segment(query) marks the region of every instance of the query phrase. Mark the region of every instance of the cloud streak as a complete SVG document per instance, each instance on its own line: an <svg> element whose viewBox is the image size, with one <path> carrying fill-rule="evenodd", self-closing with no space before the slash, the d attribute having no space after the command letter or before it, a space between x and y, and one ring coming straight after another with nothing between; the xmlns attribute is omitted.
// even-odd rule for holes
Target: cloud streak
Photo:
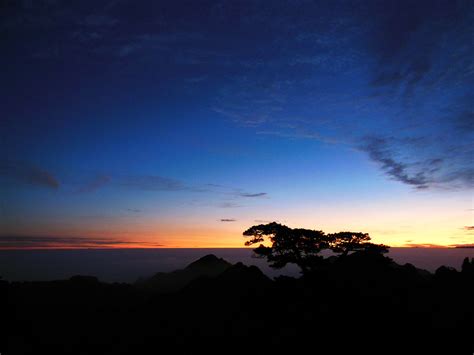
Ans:
<svg viewBox="0 0 474 355"><path fill-rule="evenodd" d="M407 243L403 245L404 247L417 248L449 248L450 246L436 244L426 243Z"/></svg>
<svg viewBox="0 0 474 355"><path fill-rule="evenodd" d="M462 188L474 186L473 110L474 95L466 90L474 85L474 46L469 45L472 41L474 8L471 1L414 1L402 0L388 3L367 1L355 6L337 2L337 7L304 1L295 6L288 2L268 3L252 2L244 16L235 16L235 6L230 3L220 2L202 6L202 18L176 9L173 4L163 4L163 15L141 12L142 25L137 25L128 15L130 5L125 2L116 2L99 10L85 12L51 3L28 7L21 4L6 8L8 12L0 26L22 36L28 31L35 32L35 40L22 46L22 55L29 56L38 52L43 59L62 58L68 53L98 56L112 63L120 63L125 60L151 60L158 67L171 66L174 81L190 84L205 83L217 86L209 90L216 93L209 101L209 109L232 124L254 130L256 134L292 139L308 139L331 143L341 143L360 148L360 140L367 135L376 137L361 149L391 179L418 189L440 186ZM121 184L130 188L148 191L198 191L180 181L158 176L127 177ZM36 171L11 173L21 180L56 189L60 184L50 173ZM234 35L235 23L246 33L255 33L255 46L228 46L227 34ZM417 149L404 141L408 138L422 137L428 143ZM89 192L100 188L102 182L98 181L82 188ZM324 117L329 122L323 130L314 117ZM387 136L394 136L397 146L381 142ZM60 37L51 44L47 39L48 32ZM307 119L304 124L295 125L295 116ZM331 97L335 97L332 111L325 106ZM20 50L12 40L7 52ZM353 100L344 112L342 101ZM255 30L263 26L266 30L259 33ZM215 28L220 28L223 35L216 33ZM357 71L361 76L350 76Z"/></svg>
<svg viewBox="0 0 474 355"><path fill-rule="evenodd" d="M50 248L103 248L126 247L162 247L163 245L153 242L141 241L112 238L77 237L65 237L43 236L0 236L0 249L37 249Z"/></svg>
<svg viewBox="0 0 474 355"><path fill-rule="evenodd" d="M175 179L154 175L146 175L140 176L129 176L124 178L119 184L123 186L129 188L148 191L176 191L191 190L191 188L180 181Z"/></svg>
<svg viewBox="0 0 474 355"><path fill-rule="evenodd" d="M0 161L0 176L5 179L15 184L23 184L51 189L55 190L59 188L60 184L59 180L50 172L42 168L32 164L24 162L11 160Z"/></svg>
<svg viewBox="0 0 474 355"><path fill-rule="evenodd" d="M219 203L217 206L220 208L236 208L241 207L243 206L235 202L227 201L226 201Z"/></svg>
<svg viewBox="0 0 474 355"><path fill-rule="evenodd" d="M253 221L256 223L261 224L267 224L273 222L269 220L265 220L257 219ZM277 222L279 221L274 221Z"/></svg>
<svg viewBox="0 0 474 355"><path fill-rule="evenodd" d="M110 176L106 175L98 175L94 177L87 183L79 189L79 192L84 193L93 192L103 187L109 183L112 179Z"/></svg>
<svg viewBox="0 0 474 355"><path fill-rule="evenodd" d="M397 107L398 112L392 119L384 134L396 135L397 148L391 148L391 153L376 142L365 150L388 176L403 183L420 188L432 187L457 188L470 188L474 186L474 146L470 143L474 137L472 104L474 96L467 88L474 84L474 47L469 45L474 29L473 21L474 7L470 2L420 2L401 1L386 5L369 7L369 12L378 14L369 24L370 31L367 40L369 52L375 60L375 65L370 67L372 78L370 82L378 101L389 107ZM425 141L422 146L415 147L408 142L407 138L421 138ZM406 153L404 158L395 159L393 152ZM430 170L429 161L436 162L436 172ZM384 129L381 124L377 135L381 136Z"/></svg>
<svg viewBox="0 0 474 355"><path fill-rule="evenodd" d="M246 198L254 198L267 197L268 195L269 194L265 192L253 193L248 193L242 192L238 194L238 196Z"/></svg>
<svg viewBox="0 0 474 355"><path fill-rule="evenodd" d="M464 244L455 244L451 245L451 247L460 248L474 248L474 243L466 243Z"/></svg>
<svg viewBox="0 0 474 355"><path fill-rule="evenodd" d="M426 189L429 185L430 181L424 172L418 171L410 174L408 165L402 162L398 161L393 157L393 153L390 149L387 140L381 137L368 137L365 144L360 148L364 151L367 152L370 158L379 165L386 175L392 179L413 186L418 189Z"/></svg>

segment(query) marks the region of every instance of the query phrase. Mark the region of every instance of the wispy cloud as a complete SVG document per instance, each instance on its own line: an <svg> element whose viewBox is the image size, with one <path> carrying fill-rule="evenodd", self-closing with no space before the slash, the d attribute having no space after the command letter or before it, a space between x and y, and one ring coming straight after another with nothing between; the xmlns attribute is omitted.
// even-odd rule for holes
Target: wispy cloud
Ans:
<svg viewBox="0 0 474 355"><path fill-rule="evenodd" d="M38 166L25 162L10 160L0 161L0 177L8 180L14 183L24 184L41 187L52 189L58 189L60 185L59 180L50 172Z"/></svg>
<svg viewBox="0 0 474 355"><path fill-rule="evenodd" d="M306 130L293 130L288 128L285 130L276 130L258 131L255 133L261 135L274 136L283 138L296 139L306 139L315 140L326 143L333 144L339 144L343 143L342 138L332 138L317 132L313 132Z"/></svg>
<svg viewBox="0 0 474 355"><path fill-rule="evenodd" d="M88 182L86 184L79 188L79 192L84 193L93 192L101 188L109 183L112 179L110 176L106 175L98 175L94 177Z"/></svg>
<svg viewBox="0 0 474 355"><path fill-rule="evenodd" d="M269 117L268 113L243 113L237 112L233 110L222 108L215 107L211 109L215 112L232 119L233 122L246 127L255 127L259 126L268 121Z"/></svg>
<svg viewBox="0 0 474 355"><path fill-rule="evenodd" d="M145 175L141 176L138 175L134 176L129 176L122 179L120 183L123 186L129 188L150 191L177 191L190 190L191 188L179 180L155 175Z"/></svg>
<svg viewBox="0 0 474 355"><path fill-rule="evenodd" d="M253 221L256 223L263 224L267 224L273 222L269 220L263 220L257 219Z"/></svg>
<svg viewBox="0 0 474 355"><path fill-rule="evenodd" d="M154 242L130 240L114 238L77 237L65 237L43 236L0 236L0 249L14 249L53 248L102 248L127 247L161 247L162 245Z"/></svg>
<svg viewBox="0 0 474 355"><path fill-rule="evenodd" d="M15 2L5 8L6 15L0 22L0 27L24 36L25 32L35 32L35 40L22 46L22 50L13 45L7 52L23 51L43 59L64 59L67 53L101 56L108 62L152 58L154 63L175 66L208 66L204 71L181 70L172 77L191 86L204 80L210 83L219 81L210 105L211 110L236 125L255 130L256 134L292 139L310 139L330 143L347 142L350 134L352 146L360 148L360 141L367 135L375 137L370 141L366 141L362 150L389 178L418 189L440 186L451 188L474 186L474 163L472 94L464 89L472 87L474 71L474 47L469 45L474 24L472 20L473 8L470 1L444 1L428 4L424 2L398 1L381 5L377 2L363 2L357 6L339 3L336 8L306 1L295 6L289 2L265 2L252 5L241 18L236 18L233 3L219 2L203 6L202 17L197 18L192 14L173 15L175 11L163 11L162 15L142 14L144 23L136 24L128 17L126 2L111 2L87 15L73 7L66 8L59 2L49 2L36 5L29 2ZM153 176L128 178L122 185L148 191L167 191L198 190L176 180ZM50 173L39 168L22 170L8 173L18 181L56 189L60 182ZM324 117L341 119L339 126L333 120L325 130L315 129L313 121L292 129L294 110L306 117L313 117L323 109ZM257 32L254 46L228 46L227 35L234 35L234 22L246 33L255 33L256 28L265 28L265 36ZM404 141L406 137L423 137L428 143L414 150ZM337 97L332 112L324 102L332 89ZM350 98L355 100L341 111L344 90L350 90ZM387 141L386 135L393 135L396 144ZM275 122L286 122L287 127L280 127ZM47 41L53 32L56 41ZM216 27L222 28L222 34L216 34ZM91 182L91 191L98 188ZM361 75L350 76L354 71Z"/></svg>
<svg viewBox="0 0 474 355"><path fill-rule="evenodd" d="M238 220L235 219L227 218L223 218L218 221L223 222L234 222Z"/></svg>
<svg viewBox="0 0 474 355"><path fill-rule="evenodd" d="M217 206L221 208L235 208L242 207L242 205L238 203L231 201L226 201L219 203Z"/></svg>
<svg viewBox="0 0 474 355"><path fill-rule="evenodd" d="M449 248L449 246L436 244L428 243L408 243L403 245L405 246L403 247L420 248Z"/></svg>
<svg viewBox="0 0 474 355"><path fill-rule="evenodd" d="M265 197L269 195L265 192L253 193L249 193L241 192L243 193L239 193L239 196L247 198L254 198Z"/></svg>
<svg viewBox="0 0 474 355"><path fill-rule="evenodd" d="M400 161L397 161L394 157L387 140L385 138L373 136L366 138L366 143L360 148L364 151L367 152L370 158L379 165L386 175L393 179L415 187L418 189L424 189L428 187L430 181L423 171L419 171L410 174L408 165Z"/></svg>
<svg viewBox="0 0 474 355"><path fill-rule="evenodd" d="M151 33L142 33L130 36L122 43L119 44L112 48L118 56L123 57L132 55L136 55L140 52L144 52L150 54L150 51L154 52L159 51L171 52L175 49L176 45L191 44L195 45L195 41L201 41L206 38L203 34L194 32L178 32ZM199 59L192 55L188 54L185 59L189 61L194 60L199 63ZM179 61L179 57L175 57L175 61Z"/></svg>
<svg viewBox="0 0 474 355"><path fill-rule="evenodd" d="M474 243L465 243L463 244L455 244L451 245L451 247L460 248L474 248Z"/></svg>
<svg viewBox="0 0 474 355"><path fill-rule="evenodd" d="M374 18L368 38L370 42L369 52L377 62L370 67L372 76L370 84L384 105L397 105L399 113L391 119L390 134L395 135L399 144L397 151L406 153L416 162L438 161L436 174L418 169L418 174L408 174L408 159L397 160L390 156L378 157L376 151L371 158L379 161L382 169L397 180L410 185L420 187L471 188L474 184L474 147L471 143L474 123L472 105L474 95L460 88L472 86L474 63L474 47L467 44L474 29L472 20L473 8L469 3L440 2L433 6L421 2L415 6L410 2L400 1L385 8L383 12L378 12L378 7L369 8L369 11L377 11L378 16ZM425 141L424 146L412 150L402 139L407 137L422 137Z"/></svg>
<svg viewBox="0 0 474 355"><path fill-rule="evenodd" d="M459 148L452 147L452 151L444 151L443 142L436 147L436 142L428 138L389 137L378 135L364 136L358 148L367 153L370 159L376 163L389 178L420 189L434 188L447 189L456 189L474 186L474 167L470 166L474 161L463 153L459 152Z"/></svg>
<svg viewBox="0 0 474 355"><path fill-rule="evenodd" d="M241 205L235 200L241 198L245 199L258 198L264 198L270 195L266 192L246 192L239 188L235 188L212 183L192 185L181 180L157 175L130 175L126 176L117 176L112 178L115 185L131 189L147 191L179 192L182 191L194 193L205 193L223 196L227 196L228 201L224 201L217 206L222 208L227 208L240 207ZM105 185L111 181L112 177L108 176L96 176L83 190L88 191L97 189Z"/></svg>

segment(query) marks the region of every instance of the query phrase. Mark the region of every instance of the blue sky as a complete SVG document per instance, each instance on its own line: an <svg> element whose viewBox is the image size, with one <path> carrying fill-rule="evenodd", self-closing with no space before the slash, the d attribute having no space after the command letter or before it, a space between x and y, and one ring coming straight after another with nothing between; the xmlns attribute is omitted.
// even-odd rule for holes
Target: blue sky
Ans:
<svg viewBox="0 0 474 355"><path fill-rule="evenodd" d="M242 231L257 221L276 220L296 226L333 229L365 228L375 239L398 245L472 243L473 169L474 8L471 1L314 1L183 1L164 2L100 1L71 2L41 1L5 2L0 21L2 44L2 154L0 164L2 199L2 246L46 246L44 237L113 238L117 240L169 246L239 246ZM391 218L402 209L408 216Z"/></svg>

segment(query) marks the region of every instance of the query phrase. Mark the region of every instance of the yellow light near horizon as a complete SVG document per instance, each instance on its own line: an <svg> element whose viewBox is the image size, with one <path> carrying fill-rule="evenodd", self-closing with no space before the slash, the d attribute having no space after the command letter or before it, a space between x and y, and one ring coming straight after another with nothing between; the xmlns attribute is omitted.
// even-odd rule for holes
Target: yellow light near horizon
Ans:
<svg viewBox="0 0 474 355"><path fill-rule="evenodd" d="M464 227L473 224L472 212L467 208L459 208L467 203L453 199L444 201L427 199L420 201L375 202L368 204L337 206L321 206L314 204L302 204L283 210L278 209L277 205L266 208L263 219L278 221L293 228L297 227L322 230L328 234L345 230L369 233L374 243L382 243L393 247L412 246L452 246L458 244L474 244L474 233ZM3 235L52 236L60 237L105 238L120 240L120 244L103 244L102 247L115 248L244 248L244 244L247 239L242 234L246 229L258 223L254 220L255 211L248 211L237 217L235 222L224 223L214 217L203 218L195 216L185 220L168 218L164 222L149 218L133 224L121 220L111 225L102 225L100 221L88 224L78 223L72 224L55 222L51 225L40 224L16 225L3 231ZM37 245L42 248L75 248L75 245ZM101 247L92 244L80 247L93 248Z"/></svg>

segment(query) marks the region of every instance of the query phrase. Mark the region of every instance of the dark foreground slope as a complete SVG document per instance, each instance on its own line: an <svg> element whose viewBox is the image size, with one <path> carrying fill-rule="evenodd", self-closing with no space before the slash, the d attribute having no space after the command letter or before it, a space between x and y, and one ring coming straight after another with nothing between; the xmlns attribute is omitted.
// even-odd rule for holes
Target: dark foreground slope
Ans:
<svg viewBox="0 0 474 355"><path fill-rule="evenodd" d="M343 259L325 263L317 272L298 279L282 277L272 281L254 266L248 267L240 263L232 265L212 256L207 256L180 272L159 275L134 285L101 283L96 278L79 276L64 281L46 282L1 282L1 321L8 328L0 337L0 353L7 354L138 354L176 352L191 347L194 354L200 347L210 351L213 347L224 353L234 350L268 352L290 346L293 352L306 348L317 354L354 352L360 350L370 350L379 352L473 354L473 265L468 263L461 273L448 268L440 268L435 275L423 272L410 265L400 266L383 257L375 258L355 254ZM171 285L166 292L159 289Z"/></svg>

